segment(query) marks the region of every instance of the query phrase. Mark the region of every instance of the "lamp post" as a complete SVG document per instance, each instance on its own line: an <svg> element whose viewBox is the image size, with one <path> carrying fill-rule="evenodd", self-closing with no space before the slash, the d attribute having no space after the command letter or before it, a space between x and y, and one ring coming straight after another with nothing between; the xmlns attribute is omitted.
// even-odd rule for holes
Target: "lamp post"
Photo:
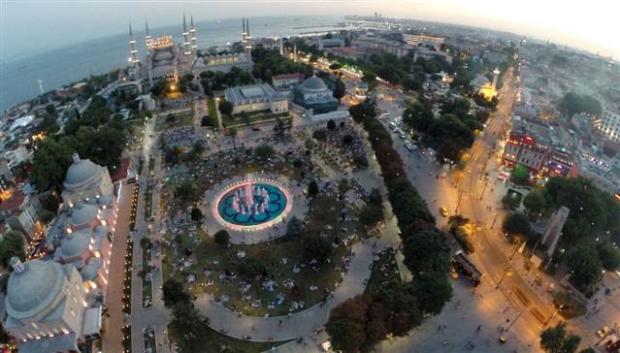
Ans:
<svg viewBox="0 0 620 353"><path fill-rule="evenodd" d="M499 288L506 277L512 275L511 267L507 267L504 271L503 275L502 276L496 286L496 289L500 289Z"/></svg>
<svg viewBox="0 0 620 353"><path fill-rule="evenodd" d="M560 304L560 306L556 308L556 310L554 312L545 323L543 327L543 328L547 326L553 319L564 306L564 304Z"/></svg>

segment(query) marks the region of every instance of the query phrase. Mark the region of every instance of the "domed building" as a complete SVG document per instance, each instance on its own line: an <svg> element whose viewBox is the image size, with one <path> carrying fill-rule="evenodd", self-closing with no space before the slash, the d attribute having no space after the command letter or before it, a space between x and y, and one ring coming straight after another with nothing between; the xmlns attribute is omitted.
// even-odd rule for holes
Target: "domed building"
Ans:
<svg viewBox="0 0 620 353"><path fill-rule="evenodd" d="M333 97L333 93L320 77L312 76L304 81L303 83L297 86L294 92L294 102L308 110L312 110L312 114L321 114L336 110L337 110L339 103L337 99Z"/></svg>
<svg viewBox="0 0 620 353"><path fill-rule="evenodd" d="M70 205L74 205L83 200L87 201L97 199L103 195L113 195L113 184L109 172L106 167L100 166L87 159L81 159L77 153L73 153L73 162L68 169L63 183L64 189L62 193L62 200Z"/></svg>
<svg viewBox="0 0 620 353"><path fill-rule="evenodd" d="M8 281L7 290L7 295L5 299L6 315L4 322L4 327L19 343L19 351L23 353L41 353L79 351L78 346L83 336L98 333L100 328L99 319L100 308L88 308L87 295L87 290L82 284L82 278L73 265L62 265L53 261L32 260L24 263L15 257L10 260L13 271Z"/></svg>

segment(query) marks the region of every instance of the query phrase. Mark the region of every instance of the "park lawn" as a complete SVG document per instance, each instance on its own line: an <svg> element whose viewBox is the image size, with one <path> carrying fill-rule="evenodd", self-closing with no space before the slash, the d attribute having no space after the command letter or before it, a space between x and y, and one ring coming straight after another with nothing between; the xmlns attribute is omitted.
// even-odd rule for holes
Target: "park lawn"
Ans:
<svg viewBox="0 0 620 353"><path fill-rule="evenodd" d="M208 98L208 104L207 102L208 108L208 116L215 120L216 122L217 120L217 105L215 100L213 97L209 97L211 98Z"/></svg>
<svg viewBox="0 0 620 353"><path fill-rule="evenodd" d="M179 347L179 353L212 353L216 352L229 353L261 353L273 348L291 341L267 342L252 342L238 339L227 336L210 328L206 327L203 333L196 341L192 342L191 347ZM174 337L174 331L170 326L168 331L170 332L171 340L176 341Z"/></svg>
<svg viewBox="0 0 620 353"><path fill-rule="evenodd" d="M198 245L183 231L178 240L183 248L194 249L191 257L195 261L190 268L171 274L171 264L177 262L174 250L168 248L164 264L164 278L171 276L185 284L187 275L193 273L197 278L196 282L188 286L189 291L196 296L210 294L217 298L224 294L228 295L230 300L227 306L239 310L248 315L262 316L268 313L272 315L286 315L293 301L304 302L304 307L295 310L302 310L320 302L342 281L342 273L344 266L344 257L350 253L350 249L341 245L335 248L331 258L331 264L318 265L313 267L305 264L303 238L284 237L273 241L250 245L232 245L228 247L214 243L213 239L202 232L199 236L200 241ZM361 227L356 223L339 221L340 209L344 206L344 202L337 199L335 195L320 195L312 200L303 233L318 235L322 233L334 236L342 235L341 226L347 227L347 234L355 233L360 234ZM239 264L246 259L257 259L265 266L267 274L278 286L273 292L261 288L259 281L251 281L251 289L243 295L239 289L240 278L230 281L219 279L219 275L228 271L236 273ZM295 293L281 285L286 279L292 279L301 290ZM284 303L270 310L267 305L274 302L280 293L285 297ZM262 306L255 308L250 304L259 298ZM245 251L245 258L240 260L236 254ZM300 268L298 273L293 272L294 264ZM244 300L244 295L251 295L251 301ZM310 290L310 286L317 286L316 290ZM206 285L209 280L213 281L213 285ZM281 260L286 257L286 264Z"/></svg>
<svg viewBox="0 0 620 353"><path fill-rule="evenodd" d="M272 113L268 111L261 111L261 112L248 113L249 121L249 125L257 124L271 121L275 121L278 116L284 123L291 119L288 113ZM245 121L240 115L230 116L226 115L222 115L222 122L224 127L233 129L242 127L248 125L248 121Z"/></svg>
<svg viewBox="0 0 620 353"><path fill-rule="evenodd" d="M364 293L371 294L376 293L380 288L384 286L384 283L394 281L401 281L398 267L394 253L392 250L387 250L377 255L379 257L373 263L370 279Z"/></svg>
<svg viewBox="0 0 620 353"><path fill-rule="evenodd" d="M159 132L170 129L193 125L192 124L193 120L193 115L191 110L179 113L171 113L175 117L168 121L168 113L162 112L158 115L155 129Z"/></svg>
<svg viewBox="0 0 620 353"><path fill-rule="evenodd" d="M144 212L144 218L147 223L151 216L152 212L152 198L153 194L152 187L149 182L148 186L147 184L147 189L144 196L145 197Z"/></svg>
<svg viewBox="0 0 620 353"><path fill-rule="evenodd" d="M147 274L152 273L150 266L152 246L146 246L146 247L141 244L142 252L142 286L143 293L142 295L143 301L143 305L147 301L152 303L152 279L147 278Z"/></svg>

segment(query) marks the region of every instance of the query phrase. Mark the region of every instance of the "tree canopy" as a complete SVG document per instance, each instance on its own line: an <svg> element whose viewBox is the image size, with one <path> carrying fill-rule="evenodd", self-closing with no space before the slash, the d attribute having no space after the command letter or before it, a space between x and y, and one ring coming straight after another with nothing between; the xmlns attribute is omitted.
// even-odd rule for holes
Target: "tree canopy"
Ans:
<svg viewBox="0 0 620 353"><path fill-rule="evenodd" d="M561 112L570 116L577 113L587 113L596 116L600 116L602 113L602 107L600 102L595 98L589 95L581 95L577 93L573 92L567 92L561 100L559 104L559 108Z"/></svg>
<svg viewBox="0 0 620 353"><path fill-rule="evenodd" d="M9 260L13 257L17 257L24 262L26 255L25 248L26 242L24 234L22 232L14 231L7 231L2 237L0 241L0 262L4 268L8 268L9 264Z"/></svg>

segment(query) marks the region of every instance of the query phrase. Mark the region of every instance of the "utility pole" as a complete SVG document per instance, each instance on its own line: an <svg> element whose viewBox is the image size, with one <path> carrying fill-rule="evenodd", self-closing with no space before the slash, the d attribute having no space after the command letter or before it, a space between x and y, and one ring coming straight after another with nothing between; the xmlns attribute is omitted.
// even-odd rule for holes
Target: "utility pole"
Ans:
<svg viewBox="0 0 620 353"><path fill-rule="evenodd" d="M484 181L483 187L482 191L480 195L480 200L483 200L483 196L487 187L488 183L488 176L485 176Z"/></svg>
<svg viewBox="0 0 620 353"><path fill-rule="evenodd" d="M460 190L459 191L457 203L455 210L455 214L458 214L458 209L460 205L462 198L465 192L466 191Z"/></svg>
<svg viewBox="0 0 620 353"><path fill-rule="evenodd" d="M500 289L499 288L506 277L512 274L511 267L507 267L504 271L504 272L502 276L496 286L496 289Z"/></svg>

